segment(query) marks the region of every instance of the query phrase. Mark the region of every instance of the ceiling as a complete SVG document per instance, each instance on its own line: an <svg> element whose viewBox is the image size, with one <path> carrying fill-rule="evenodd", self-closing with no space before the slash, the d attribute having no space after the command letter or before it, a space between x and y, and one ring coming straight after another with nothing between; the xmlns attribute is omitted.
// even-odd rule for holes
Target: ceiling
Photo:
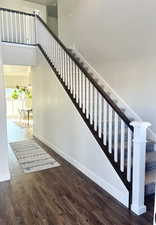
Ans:
<svg viewBox="0 0 156 225"><path fill-rule="evenodd" d="M3 68L5 77L6 76L17 76L15 77L20 76L29 76L31 71L31 67L27 66L18 66L10 65L12 66L8 65L4 65Z"/></svg>
<svg viewBox="0 0 156 225"><path fill-rule="evenodd" d="M36 3L44 5L48 5L46 6L51 5L52 6L57 4L57 0L25 0L27 1Z"/></svg>

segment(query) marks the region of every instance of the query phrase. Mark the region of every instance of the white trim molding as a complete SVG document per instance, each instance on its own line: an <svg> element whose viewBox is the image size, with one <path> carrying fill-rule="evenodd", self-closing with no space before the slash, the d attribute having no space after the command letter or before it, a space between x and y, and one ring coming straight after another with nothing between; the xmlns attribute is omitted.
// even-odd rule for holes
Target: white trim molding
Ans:
<svg viewBox="0 0 156 225"><path fill-rule="evenodd" d="M9 165L8 162L8 152L7 127L6 109L6 105L5 90L4 76L3 69L3 61L2 52L2 48L1 35L0 37L0 104L1 102L0 111L0 182L5 181L10 179Z"/></svg>

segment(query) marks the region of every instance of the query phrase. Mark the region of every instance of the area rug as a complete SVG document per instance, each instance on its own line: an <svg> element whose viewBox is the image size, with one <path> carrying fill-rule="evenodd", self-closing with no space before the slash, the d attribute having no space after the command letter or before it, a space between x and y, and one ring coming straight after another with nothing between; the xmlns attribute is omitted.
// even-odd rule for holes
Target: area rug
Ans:
<svg viewBox="0 0 156 225"><path fill-rule="evenodd" d="M23 141L10 143L10 145L15 154L18 161L20 165L23 169L25 173L29 173L43 170L60 166L60 165L56 160L52 158L50 154L49 154L36 143L33 139L28 139L30 140L25 140Z"/></svg>

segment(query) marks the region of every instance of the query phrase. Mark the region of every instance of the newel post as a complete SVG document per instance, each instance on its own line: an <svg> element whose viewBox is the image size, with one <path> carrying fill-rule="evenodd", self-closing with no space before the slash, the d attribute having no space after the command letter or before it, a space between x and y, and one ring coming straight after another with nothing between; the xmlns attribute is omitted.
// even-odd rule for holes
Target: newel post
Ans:
<svg viewBox="0 0 156 225"><path fill-rule="evenodd" d="M138 215L140 215L146 212L146 205L145 207L144 202L145 196L144 198L145 190L145 173L146 153L146 143L147 129L151 124L147 122L142 122L132 121L130 125L134 127L134 131L133 148L133 172L132 191L132 201L131 210L137 214Z"/></svg>

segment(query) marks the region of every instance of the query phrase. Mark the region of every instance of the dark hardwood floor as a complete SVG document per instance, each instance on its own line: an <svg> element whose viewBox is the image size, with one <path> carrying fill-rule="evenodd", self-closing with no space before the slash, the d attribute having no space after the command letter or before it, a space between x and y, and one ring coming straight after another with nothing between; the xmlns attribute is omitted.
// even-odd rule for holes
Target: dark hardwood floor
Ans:
<svg viewBox="0 0 156 225"><path fill-rule="evenodd" d="M11 149L9 153L11 174L13 179L9 182L0 183L0 225L133 225L152 225L153 209L153 197L147 200L148 209L147 213L139 217L128 211L129 210L120 204L107 193L87 178L80 172L74 168L68 163L50 149L37 140L37 142L43 146L45 150L49 152L61 165L60 167L50 169L39 172L24 174L21 169Z"/></svg>

